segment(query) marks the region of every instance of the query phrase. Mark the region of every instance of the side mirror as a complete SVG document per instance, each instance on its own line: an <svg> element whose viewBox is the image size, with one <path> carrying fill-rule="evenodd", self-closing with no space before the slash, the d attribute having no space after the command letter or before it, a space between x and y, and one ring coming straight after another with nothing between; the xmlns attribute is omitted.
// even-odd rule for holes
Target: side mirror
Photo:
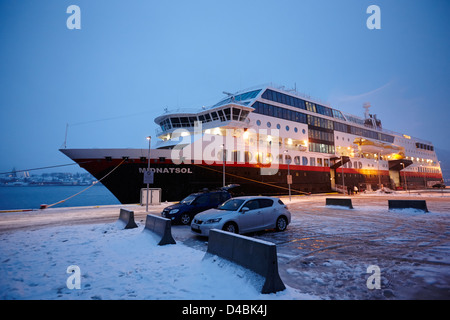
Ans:
<svg viewBox="0 0 450 320"><path fill-rule="evenodd" d="M241 209L241 213L243 214L249 211L250 209L248 207L244 207Z"/></svg>

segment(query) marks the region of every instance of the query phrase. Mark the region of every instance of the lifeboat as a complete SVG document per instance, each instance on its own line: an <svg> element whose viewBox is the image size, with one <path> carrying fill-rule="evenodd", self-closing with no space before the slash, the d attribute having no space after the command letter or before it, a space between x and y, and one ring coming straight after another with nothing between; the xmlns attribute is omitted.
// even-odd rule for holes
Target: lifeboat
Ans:
<svg viewBox="0 0 450 320"><path fill-rule="evenodd" d="M404 158L404 148L390 144L372 140L359 137L361 138L355 138L354 143L357 145L359 150L364 153L371 153L383 155L390 155L394 159L400 159Z"/></svg>

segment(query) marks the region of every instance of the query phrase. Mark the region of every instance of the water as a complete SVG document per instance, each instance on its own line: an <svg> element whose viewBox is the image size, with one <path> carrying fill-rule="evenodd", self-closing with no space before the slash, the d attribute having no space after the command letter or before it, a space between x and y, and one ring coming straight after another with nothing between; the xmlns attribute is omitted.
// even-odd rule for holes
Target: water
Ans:
<svg viewBox="0 0 450 320"><path fill-rule="evenodd" d="M87 186L16 186L14 187L0 187L0 210L27 209L39 209L42 203L49 205L67 198L87 188ZM121 204L108 189L102 185L97 185L90 188L84 192L60 204L53 207L70 207L83 206L106 205Z"/></svg>

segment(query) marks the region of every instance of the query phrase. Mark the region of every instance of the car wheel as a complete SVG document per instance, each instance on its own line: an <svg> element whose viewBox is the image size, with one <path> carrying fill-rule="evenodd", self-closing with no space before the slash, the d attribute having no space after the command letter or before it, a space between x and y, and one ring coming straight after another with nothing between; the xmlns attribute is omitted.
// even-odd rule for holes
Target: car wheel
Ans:
<svg viewBox="0 0 450 320"><path fill-rule="evenodd" d="M276 230L278 231L282 231L286 230L288 223L286 218L284 217L279 217L276 222Z"/></svg>
<svg viewBox="0 0 450 320"><path fill-rule="evenodd" d="M181 223L185 225L189 225L191 221L191 218L189 214L185 213L181 215L180 219Z"/></svg>
<svg viewBox="0 0 450 320"><path fill-rule="evenodd" d="M230 222L230 223L225 224L223 228L223 230L229 232L234 233L238 233L238 228L236 224Z"/></svg>

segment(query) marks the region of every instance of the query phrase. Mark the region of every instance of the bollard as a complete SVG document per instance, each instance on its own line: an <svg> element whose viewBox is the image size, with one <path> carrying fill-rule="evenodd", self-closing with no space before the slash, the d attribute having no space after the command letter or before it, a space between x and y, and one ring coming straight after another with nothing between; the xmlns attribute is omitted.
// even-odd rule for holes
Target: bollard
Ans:
<svg viewBox="0 0 450 320"><path fill-rule="evenodd" d="M118 221L120 221L125 224L124 230L125 229L129 229L136 228L138 227L135 222L134 217L134 213L135 212L124 209L122 209L121 207Z"/></svg>
<svg viewBox="0 0 450 320"><path fill-rule="evenodd" d="M264 278L264 284L260 293L267 294L285 290L286 288L278 273L278 267L276 245L270 242L259 240L244 236L228 232L222 230L212 229L209 234L208 244L208 248L204 258L214 256L218 256L235 263L260 275Z"/></svg>
<svg viewBox="0 0 450 320"><path fill-rule="evenodd" d="M353 209L352 202L352 200L347 198L326 198L326 205L331 205L349 207L347 208Z"/></svg>
<svg viewBox="0 0 450 320"><path fill-rule="evenodd" d="M148 214L146 220L144 231L148 231L157 236L159 240L158 245L175 244L177 243L173 238L171 232L171 223L170 219L168 219Z"/></svg>

